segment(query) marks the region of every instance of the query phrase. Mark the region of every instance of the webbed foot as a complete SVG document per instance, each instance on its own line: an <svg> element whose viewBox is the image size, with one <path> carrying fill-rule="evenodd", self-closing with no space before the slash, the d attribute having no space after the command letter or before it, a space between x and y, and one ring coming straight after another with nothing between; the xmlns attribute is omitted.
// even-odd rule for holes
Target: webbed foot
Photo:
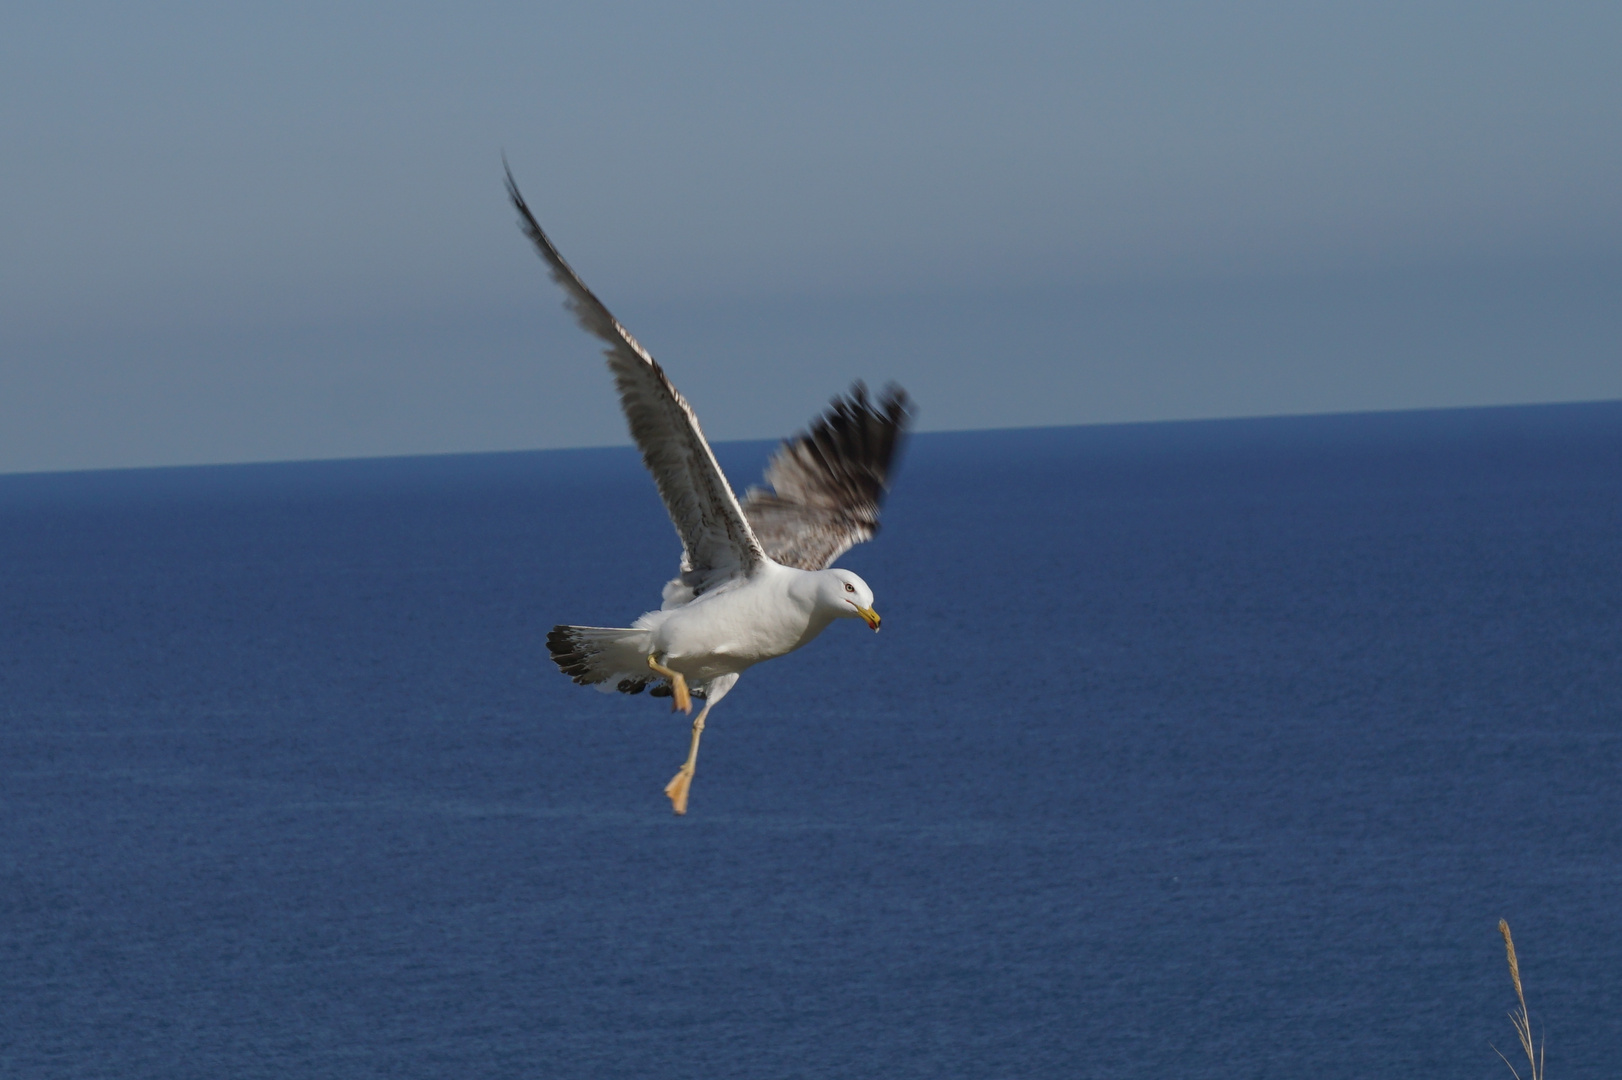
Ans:
<svg viewBox="0 0 1622 1080"><path fill-rule="evenodd" d="M685 763L663 790L672 803L673 811L676 815L685 815L692 779L696 770L696 758L708 711L712 703L708 701L693 722L689 754Z"/></svg>

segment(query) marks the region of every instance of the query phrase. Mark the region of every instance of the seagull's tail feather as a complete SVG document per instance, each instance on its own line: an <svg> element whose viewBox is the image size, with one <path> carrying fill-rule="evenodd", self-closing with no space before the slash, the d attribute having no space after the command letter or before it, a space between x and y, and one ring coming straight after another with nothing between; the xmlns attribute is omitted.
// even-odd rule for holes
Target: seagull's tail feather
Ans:
<svg viewBox="0 0 1622 1080"><path fill-rule="evenodd" d="M553 660L565 674L581 685L593 685L605 692L639 693L651 683L664 681L648 669L647 660L651 647L652 631L648 629L587 627L558 625L547 635L547 644Z"/></svg>

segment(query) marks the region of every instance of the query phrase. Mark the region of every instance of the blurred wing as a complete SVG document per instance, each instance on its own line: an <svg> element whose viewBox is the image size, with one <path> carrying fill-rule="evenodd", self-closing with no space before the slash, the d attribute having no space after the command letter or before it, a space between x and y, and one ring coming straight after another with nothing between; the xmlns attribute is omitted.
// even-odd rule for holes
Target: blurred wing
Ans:
<svg viewBox="0 0 1622 1080"><path fill-rule="evenodd" d="M751 488L742 507L766 554L777 562L804 569L824 569L853 545L870 539L878 531L880 506L888 485L888 476L910 417L911 403L905 392L892 384L876 404L869 401L865 386L858 381L847 396L834 399L831 408L806 431L781 444L764 474L773 491Z"/></svg>
<svg viewBox="0 0 1622 1080"><path fill-rule="evenodd" d="M682 570L701 591L716 581L753 568L764 558L763 550L703 435L694 412L653 359L583 283L556 250L522 199L509 170L506 179L508 193L521 218L521 226L550 268L551 276L567 293L566 304L582 327L609 345L604 351L633 437L654 480L684 548Z"/></svg>

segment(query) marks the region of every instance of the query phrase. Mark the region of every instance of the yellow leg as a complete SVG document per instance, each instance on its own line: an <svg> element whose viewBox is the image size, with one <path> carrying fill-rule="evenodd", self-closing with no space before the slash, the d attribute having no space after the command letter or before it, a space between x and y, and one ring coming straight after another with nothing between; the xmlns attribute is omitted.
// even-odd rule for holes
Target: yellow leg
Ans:
<svg viewBox="0 0 1622 1080"><path fill-rule="evenodd" d="M682 674L657 662L653 655L649 655L648 664L651 670L671 681L673 695L673 711L680 711L688 715L691 711L691 699L685 678Z"/></svg>
<svg viewBox="0 0 1622 1080"><path fill-rule="evenodd" d="M686 812L690 788L693 776L696 770L696 761L699 745L710 703L706 703L693 723L689 755L680 770L665 788L665 794L672 800L674 814L683 816Z"/></svg>

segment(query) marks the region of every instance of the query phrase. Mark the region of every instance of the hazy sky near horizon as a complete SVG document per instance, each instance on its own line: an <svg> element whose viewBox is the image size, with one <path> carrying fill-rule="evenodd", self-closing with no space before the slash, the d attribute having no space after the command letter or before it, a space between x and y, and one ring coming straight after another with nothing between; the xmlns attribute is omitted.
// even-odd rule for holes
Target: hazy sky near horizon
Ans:
<svg viewBox="0 0 1622 1080"><path fill-rule="evenodd" d="M1622 4L1439 2L1315 4L1224 3L845 4L9 4L0 22L0 471L546 447L625 442L607 374L521 237L499 187L504 149L532 206L569 260L687 391L715 439L786 435L853 377L905 382L928 429L1622 398Z"/></svg>

